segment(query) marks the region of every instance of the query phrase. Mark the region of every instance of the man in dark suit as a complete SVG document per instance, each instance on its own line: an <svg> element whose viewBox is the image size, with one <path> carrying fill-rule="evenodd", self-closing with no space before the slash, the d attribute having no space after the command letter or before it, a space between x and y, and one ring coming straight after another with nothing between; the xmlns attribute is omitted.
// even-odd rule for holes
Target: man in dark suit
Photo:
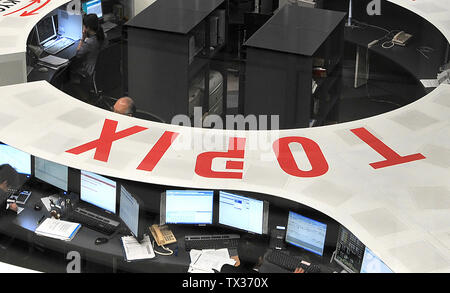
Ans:
<svg viewBox="0 0 450 293"><path fill-rule="evenodd" d="M8 195L7 191L10 186L16 186L19 180L17 171L14 168L7 164L5 164L0 166L0 215L3 215L7 213L7 209L12 211L17 212L18 208L15 203L7 203Z"/></svg>

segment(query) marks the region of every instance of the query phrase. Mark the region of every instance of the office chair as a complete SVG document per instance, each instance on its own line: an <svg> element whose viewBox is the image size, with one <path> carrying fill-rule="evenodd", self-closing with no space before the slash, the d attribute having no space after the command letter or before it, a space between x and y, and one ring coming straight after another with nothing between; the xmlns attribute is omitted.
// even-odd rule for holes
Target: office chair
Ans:
<svg viewBox="0 0 450 293"><path fill-rule="evenodd" d="M122 86L122 82L121 43L116 43L108 46L101 50L98 56L94 72L92 76L91 100L94 105L105 109L109 109L113 106L116 99L112 98L112 96L121 96Z"/></svg>
<svg viewBox="0 0 450 293"><path fill-rule="evenodd" d="M166 123L165 120L158 116L158 115L141 110L136 110L133 117L150 121L157 122Z"/></svg>

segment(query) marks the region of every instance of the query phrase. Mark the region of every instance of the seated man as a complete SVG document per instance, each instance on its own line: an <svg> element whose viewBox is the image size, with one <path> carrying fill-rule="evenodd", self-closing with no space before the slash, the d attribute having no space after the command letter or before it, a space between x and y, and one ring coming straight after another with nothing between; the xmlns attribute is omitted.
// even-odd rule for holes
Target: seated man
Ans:
<svg viewBox="0 0 450 293"><path fill-rule="evenodd" d="M231 257L236 260L236 264L233 266L227 264L222 267L220 273L257 273L264 262L264 256L267 250L267 244L262 241L255 240L249 236L241 237L237 250L238 256ZM294 273L304 273L304 270L301 268L296 268Z"/></svg>
<svg viewBox="0 0 450 293"><path fill-rule="evenodd" d="M0 165L0 215L6 214L8 209L17 212L18 208L15 203L7 203L8 195L7 191L8 191L9 186L16 186L18 181L18 174L16 170L8 164Z"/></svg>
<svg viewBox="0 0 450 293"><path fill-rule="evenodd" d="M136 110L136 106L135 105L134 100L129 97L123 97L119 99L118 99L115 104L113 108L113 112L121 114L124 115L132 116L131 117L135 114Z"/></svg>

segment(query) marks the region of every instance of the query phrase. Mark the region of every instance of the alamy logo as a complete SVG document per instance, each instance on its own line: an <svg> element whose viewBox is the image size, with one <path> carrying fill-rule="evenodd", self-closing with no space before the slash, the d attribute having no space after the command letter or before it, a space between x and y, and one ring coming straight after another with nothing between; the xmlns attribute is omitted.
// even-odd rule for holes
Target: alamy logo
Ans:
<svg viewBox="0 0 450 293"><path fill-rule="evenodd" d="M81 273L81 257L79 252L75 251L71 251L67 253L66 260L69 260L69 262L66 267L66 272L69 273Z"/></svg>
<svg viewBox="0 0 450 293"><path fill-rule="evenodd" d="M367 8L366 10L368 15L372 16L377 15L381 15L381 0L372 0L372 1L368 3Z"/></svg>

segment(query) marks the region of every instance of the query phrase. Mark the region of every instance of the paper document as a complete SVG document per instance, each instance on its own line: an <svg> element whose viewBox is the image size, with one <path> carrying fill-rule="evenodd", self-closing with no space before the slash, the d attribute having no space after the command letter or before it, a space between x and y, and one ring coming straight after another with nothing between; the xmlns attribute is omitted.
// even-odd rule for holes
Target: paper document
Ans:
<svg viewBox="0 0 450 293"><path fill-rule="evenodd" d="M191 263L188 270L189 273L214 273L214 270L221 272L220 271L223 265L227 264L234 265L236 261L229 256L228 249L225 248L216 250L212 249L198 250L192 249L190 252Z"/></svg>
<svg viewBox="0 0 450 293"><path fill-rule="evenodd" d="M53 55L49 55L43 58L40 58L39 61L49 64L49 65L58 66L65 64L70 60L62 58Z"/></svg>
<svg viewBox="0 0 450 293"><path fill-rule="evenodd" d="M69 241L76 235L81 226L80 224L66 221L58 220L51 218L47 218L37 229L36 227L35 233L38 235L62 240Z"/></svg>
<svg viewBox="0 0 450 293"><path fill-rule="evenodd" d="M25 209L22 207L18 207L18 209L16 213L19 214Z"/></svg>
<svg viewBox="0 0 450 293"><path fill-rule="evenodd" d="M42 203L43 203L47 210L47 211L51 211L51 204L50 200L52 200L55 204L58 200L58 197L52 196L48 196L50 197L41 198Z"/></svg>
<svg viewBox="0 0 450 293"><path fill-rule="evenodd" d="M427 88L438 87L439 85L439 83L437 79L424 79L420 80L424 87Z"/></svg>
<svg viewBox="0 0 450 293"><path fill-rule="evenodd" d="M121 238L125 254L125 260L128 261L147 259L155 258L155 255L149 236L145 235L143 240L139 243L134 236L125 236Z"/></svg>

